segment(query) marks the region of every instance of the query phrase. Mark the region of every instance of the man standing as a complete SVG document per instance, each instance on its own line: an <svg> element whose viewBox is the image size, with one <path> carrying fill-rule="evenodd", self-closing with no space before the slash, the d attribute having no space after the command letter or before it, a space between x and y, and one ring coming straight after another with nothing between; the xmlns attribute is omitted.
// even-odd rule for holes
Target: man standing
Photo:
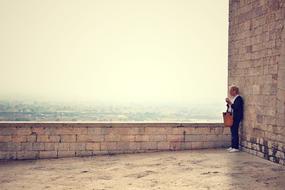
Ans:
<svg viewBox="0 0 285 190"><path fill-rule="evenodd" d="M239 150L239 125L240 123L243 119L243 100L241 96L239 94L239 88L236 86L231 86L230 89L229 93L232 99L228 98L226 98L226 99L228 110L229 111L233 113L233 124L231 127L231 147L227 149L230 152L238 152Z"/></svg>

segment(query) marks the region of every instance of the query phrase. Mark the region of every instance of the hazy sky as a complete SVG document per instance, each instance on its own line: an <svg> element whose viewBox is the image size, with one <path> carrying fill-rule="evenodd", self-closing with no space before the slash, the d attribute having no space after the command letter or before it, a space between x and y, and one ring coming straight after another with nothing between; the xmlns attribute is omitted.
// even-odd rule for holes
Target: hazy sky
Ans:
<svg viewBox="0 0 285 190"><path fill-rule="evenodd" d="M136 102L198 102L223 101L227 93L227 49L228 27L228 0L83 0L0 0L0 99L11 98L27 98L39 100L98 101L123 102L127 101Z"/></svg>

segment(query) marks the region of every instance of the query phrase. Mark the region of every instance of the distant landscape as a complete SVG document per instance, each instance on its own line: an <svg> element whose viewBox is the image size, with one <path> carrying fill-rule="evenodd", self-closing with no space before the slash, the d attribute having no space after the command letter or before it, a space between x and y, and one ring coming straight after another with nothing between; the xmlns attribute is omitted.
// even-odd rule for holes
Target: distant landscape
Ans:
<svg viewBox="0 0 285 190"><path fill-rule="evenodd" d="M222 103L218 104L202 104L182 105L160 104L154 105L130 103L128 104L99 104L77 103L68 103L48 102L32 101L28 102L24 101L0 101L0 121L75 121L108 122L198 122L222 122L221 113L224 105Z"/></svg>

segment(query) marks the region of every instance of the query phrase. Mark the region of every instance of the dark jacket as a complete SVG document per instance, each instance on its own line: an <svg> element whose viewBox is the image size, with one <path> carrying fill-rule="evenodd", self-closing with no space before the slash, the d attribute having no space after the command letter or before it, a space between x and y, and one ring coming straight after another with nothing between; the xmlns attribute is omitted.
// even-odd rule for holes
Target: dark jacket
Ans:
<svg viewBox="0 0 285 190"><path fill-rule="evenodd" d="M243 100L241 96L238 96L235 100L231 106L231 107L233 110L233 115L234 121L239 121L243 120L243 104L244 104Z"/></svg>

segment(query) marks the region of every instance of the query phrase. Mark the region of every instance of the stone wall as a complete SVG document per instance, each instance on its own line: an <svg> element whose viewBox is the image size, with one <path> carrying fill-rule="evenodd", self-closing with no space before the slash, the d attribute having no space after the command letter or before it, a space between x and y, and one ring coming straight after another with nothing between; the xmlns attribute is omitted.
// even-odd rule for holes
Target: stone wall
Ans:
<svg viewBox="0 0 285 190"><path fill-rule="evenodd" d="M50 158L70 157L81 156L87 156L104 154L127 153L174 150L183 150L209 148L216 148L229 146L230 142L230 133L228 128L224 128L222 124L218 124L164 123L0 123L0 159L27 159Z"/></svg>
<svg viewBox="0 0 285 190"><path fill-rule="evenodd" d="M285 152L285 56L285 31L284 27L285 21L285 0L230 0L229 11L229 34L228 77L228 85L235 84L239 86L245 101L245 117L240 132L241 134L242 148L246 151L277 163L285 164L284 158Z"/></svg>

